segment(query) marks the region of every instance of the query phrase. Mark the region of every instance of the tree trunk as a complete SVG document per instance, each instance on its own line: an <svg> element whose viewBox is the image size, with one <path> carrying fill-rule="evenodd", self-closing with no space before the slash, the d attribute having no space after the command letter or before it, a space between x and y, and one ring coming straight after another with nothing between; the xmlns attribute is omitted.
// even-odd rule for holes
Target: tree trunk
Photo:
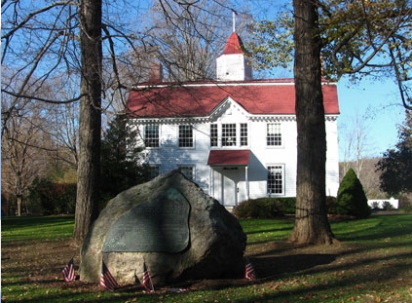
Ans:
<svg viewBox="0 0 412 303"><path fill-rule="evenodd" d="M102 40L101 39L102 21L102 5L101 0L82 0L79 15L81 35L80 39L81 57L81 93L79 123L79 159L77 177L77 194L75 216L74 239L77 243L81 243L87 234L89 228L98 215L99 189L100 159L101 103Z"/></svg>
<svg viewBox="0 0 412 303"><path fill-rule="evenodd" d="M294 40L295 44L295 60L294 64L297 130L298 135L297 142L298 153L297 160L297 195L295 221L294 229L290 237L291 241L298 244L331 244L335 241L327 217L325 188L326 138L325 122L321 81L321 69L320 54L321 42L317 32L318 26L318 20L317 9L312 0L294 0L295 24Z"/></svg>
<svg viewBox="0 0 412 303"><path fill-rule="evenodd" d="M19 217L21 216L22 212L21 213L22 203L22 195L17 195L16 198L16 210L15 215Z"/></svg>

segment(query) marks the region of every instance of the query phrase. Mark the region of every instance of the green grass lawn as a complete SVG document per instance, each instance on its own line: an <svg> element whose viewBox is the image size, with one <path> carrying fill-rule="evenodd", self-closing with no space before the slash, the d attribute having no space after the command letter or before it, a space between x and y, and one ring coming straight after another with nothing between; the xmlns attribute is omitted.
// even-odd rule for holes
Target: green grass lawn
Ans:
<svg viewBox="0 0 412 303"><path fill-rule="evenodd" d="M143 293L141 287L127 287L112 293L102 291L98 285L92 285L81 282L65 283L60 272L69 259L75 254L76 269L79 263L79 248L70 242L75 218L68 216L2 218L2 258L1 295L4 302L150 302L229 302L233 303L262 302L360 302L364 303L381 302L412 302L412 214L400 214L398 215L376 215L364 220L343 221L331 223L333 232L340 241L338 245L328 246L295 247L286 241L294 225L290 220L240 220L242 226L248 237L247 255L255 267L259 280L256 284L248 282L243 279L210 281L191 281L189 292L181 294L169 293L167 287L162 287L153 295Z"/></svg>

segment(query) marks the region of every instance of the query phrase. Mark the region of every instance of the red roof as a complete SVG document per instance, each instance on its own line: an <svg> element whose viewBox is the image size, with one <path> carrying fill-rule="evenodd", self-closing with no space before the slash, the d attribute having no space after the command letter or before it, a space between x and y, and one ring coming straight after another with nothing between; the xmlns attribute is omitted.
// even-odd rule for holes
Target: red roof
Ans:
<svg viewBox="0 0 412 303"><path fill-rule="evenodd" d="M262 115L291 115L295 114L295 92L293 79L277 79L275 80L260 80L240 82L211 82L178 84L174 83L165 83L154 86L142 85L130 91L128 101L128 107L130 111L133 111L135 116L142 118L156 118L189 117L208 116L215 108L229 97L242 106L245 110L251 114ZM326 84L322 86L323 92L325 114L339 114L337 88L335 84Z"/></svg>
<svg viewBox="0 0 412 303"><path fill-rule="evenodd" d="M236 32L233 32L229 37L227 41L223 50L222 54L239 54L243 53L243 43L239 36L238 36Z"/></svg>
<svg viewBox="0 0 412 303"><path fill-rule="evenodd" d="M207 164L211 166L218 165L248 165L249 163L250 154L250 150L211 150L209 154L209 156Z"/></svg>

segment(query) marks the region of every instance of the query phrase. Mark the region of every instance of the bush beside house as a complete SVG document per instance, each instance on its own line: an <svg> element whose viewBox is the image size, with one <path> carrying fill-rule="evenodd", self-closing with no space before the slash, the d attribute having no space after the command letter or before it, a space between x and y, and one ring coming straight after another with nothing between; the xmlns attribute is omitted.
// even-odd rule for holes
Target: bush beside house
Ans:
<svg viewBox="0 0 412 303"><path fill-rule="evenodd" d="M342 215L353 216L357 218L366 218L371 214L372 210L370 206L368 205L366 196L361 183L353 169L349 169L343 179L341 183L338 191L336 207L334 210L335 214Z"/></svg>
<svg viewBox="0 0 412 303"><path fill-rule="evenodd" d="M296 207L296 197L281 198L265 197L266 198L253 199L242 202L237 206L233 210L233 214L238 218L249 218L270 219L277 218L289 215L294 215ZM328 213L333 213L328 209L335 209L336 202L336 198L328 196L326 199L327 203Z"/></svg>

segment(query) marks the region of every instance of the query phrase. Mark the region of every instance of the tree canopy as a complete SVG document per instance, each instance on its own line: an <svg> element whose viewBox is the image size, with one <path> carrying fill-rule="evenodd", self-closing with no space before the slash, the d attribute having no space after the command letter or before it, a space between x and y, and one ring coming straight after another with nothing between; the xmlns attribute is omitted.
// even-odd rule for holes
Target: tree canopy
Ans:
<svg viewBox="0 0 412 303"><path fill-rule="evenodd" d="M406 111L406 115L404 123L398 127L398 136L399 140L394 149L390 149L385 152L382 159L377 164L377 169L381 172L380 179L380 188L384 191L393 195L400 193L412 193L412 111Z"/></svg>
<svg viewBox="0 0 412 303"><path fill-rule="evenodd" d="M412 109L412 35L412 0L363 0L359 1L337 0L315 1L319 14L318 32L320 37L321 51L323 62L323 75L332 80L338 80L344 75L349 75L352 80L358 80L364 77L373 77L390 76L398 83L403 104L407 108ZM255 23L252 27L256 42L250 45L259 60L257 66L265 68L290 62L293 57L289 53L293 48L293 42L291 37L294 20L289 8L285 8L275 20L265 20ZM263 44L258 43L265 40Z"/></svg>

